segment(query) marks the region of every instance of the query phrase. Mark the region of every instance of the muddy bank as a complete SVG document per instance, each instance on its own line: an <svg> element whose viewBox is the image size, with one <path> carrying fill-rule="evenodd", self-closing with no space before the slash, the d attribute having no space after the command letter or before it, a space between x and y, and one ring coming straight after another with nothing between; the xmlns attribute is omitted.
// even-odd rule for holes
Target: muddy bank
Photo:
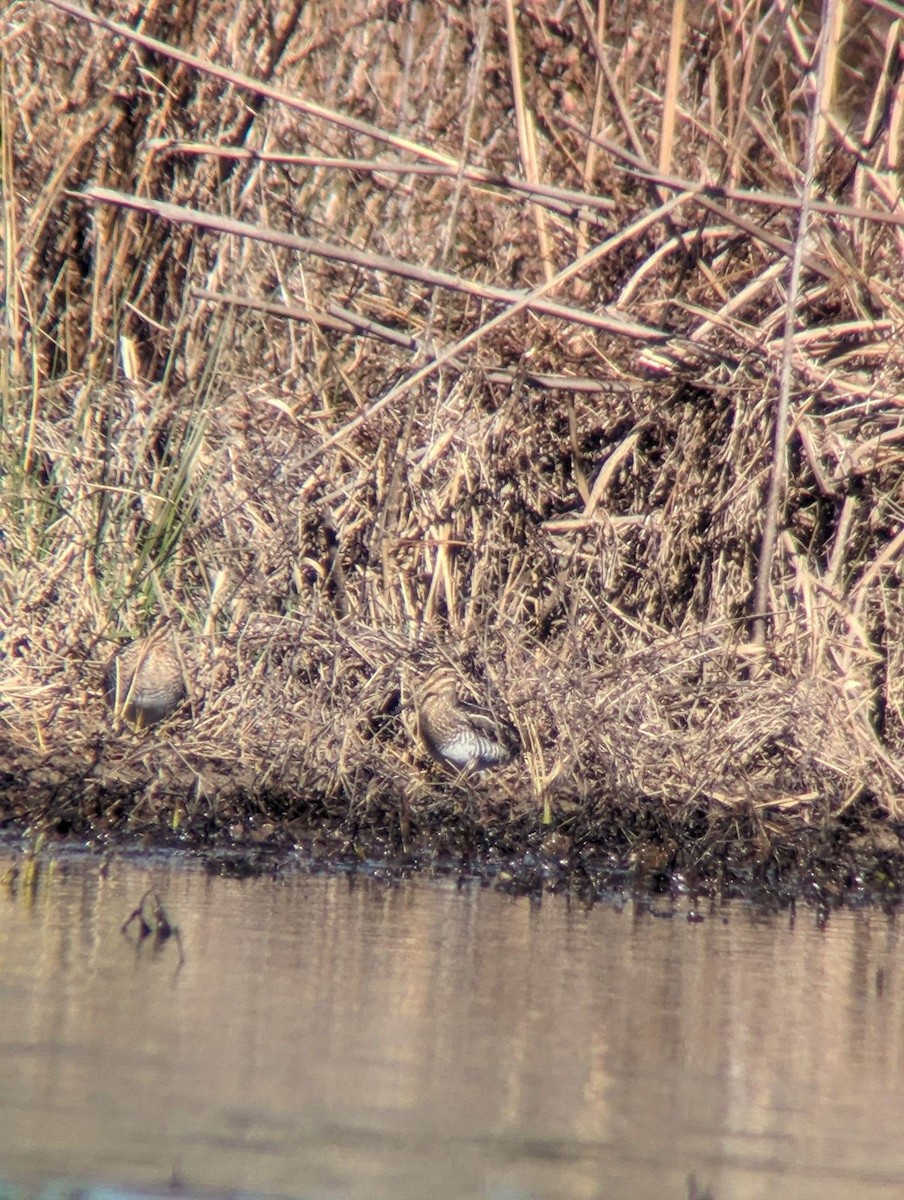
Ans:
<svg viewBox="0 0 904 1200"><path fill-rule="evenodd" d="M102 695L102 664L71 659L44 688L48 716L38 748L26 723L0 741L0 829L58 846L189 849L220 870L265 873L301 856L312 870L376 873L391 880L417 873L476 877L523 894L564 889L582 899L604 898L619 889L755 895L767 902L896 904L904 882L903 827L864 783L852 799L845 790L863 748L852 739L831 742L832 729L847 729L833 704L838 692L811 680L794 688L785 680L726 678L737 656L725 645L668 641L657 653L588 671L580 657L530 666L514 652L484 668L483 688L519 731L522 749L507 766L475 776L451 776L430 759L416 736L414 685L441 651L411 653L400 670L398 643L326 617L320 624L283 619L218 645L182 638L189 699L172 717L151 729L137 730L111 712ZM374 664L382 646L384 670Z"/></svg>
<svg viewBox="0 0 904 1200"><path fill-rule="evenodd" d="M195 821L176 833L161 820L156 826L128 819L115 807L101 820L72 818L73 807L63 804L56 810L49 804L40 811L40 829L20 819L25 806L15 805L3 820L0 836L22 854L11 887L29 861L47 864L71 853L96 855L99 866L109 855L159 859L187 853L213 874L243 878L301 872L377 879L391 886L412 879L451 879L463 885L475 883L538 900L546 893L565 894L582 903L618 903L629 896L636 900L690 896L700 902L740 898L767 910L792 908L799 903L826 915L836 908L876 905L894 912L904 896L904 857L899 836L890 837L881 825L813 834L772 846L768 854L752 855L749 840L725 830L704 840L685 828L626 831L627 813L612 812L617 830L582 820L564 820L553 829L527 821L515 822L498 813L452 827L435 823L436 817L410 827L407 835L346 820L242 821L243 835L237 836L237 821L228 830Z"/></svg>

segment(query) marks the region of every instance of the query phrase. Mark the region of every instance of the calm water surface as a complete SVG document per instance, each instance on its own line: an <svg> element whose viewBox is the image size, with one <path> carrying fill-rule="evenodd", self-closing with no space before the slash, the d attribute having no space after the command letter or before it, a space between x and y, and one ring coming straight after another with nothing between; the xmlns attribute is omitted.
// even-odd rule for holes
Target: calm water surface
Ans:
<svg viewBox="0 0 904 1200"><path fill-rule="evenodd" d="M217 879L183 863L85 859L46 862L34 887L0 888L0 1194L59 1195L78 1186L162 1190L175 1180L186 1191L352 1200L577 1198L686 1199L690 1190L714 1200L897 1198L904 1195L904 997L898 926L878 911L836 914L820 929L810 912L766 917L737 902L708 910L697 923L680 904L579 907L554 896L537 905L482 889L421 882L396 886L295 873L278 881ZM173 943L136 949L119 930L147 887L156 889L182 933L185 962ZM13 861L0 852L0 879Z"/></svg>

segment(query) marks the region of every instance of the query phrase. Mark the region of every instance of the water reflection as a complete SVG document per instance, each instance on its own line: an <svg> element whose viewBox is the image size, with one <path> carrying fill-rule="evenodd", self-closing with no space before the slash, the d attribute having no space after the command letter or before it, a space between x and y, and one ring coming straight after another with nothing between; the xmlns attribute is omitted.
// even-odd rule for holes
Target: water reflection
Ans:
<svg viewBox="0 0 904 1200"><path fill-rule="evenodd" d="M904 1023L897 927L879 912L838 913L823 930L807 915L764 918L735 903L690 923L682 909L655 917L642 906L584 909L553 897L539 905L480 889L431 884L387 885L295 873L278 880L219 880L174 861L140 865L87 859L52 863L33 888L0 891L0 1180L38 1190L52 1180L143 1188L167 1187L313 1197L500 1197L687 1197L690 1176L714 1198L899 1196L904 1188L904 1157L897 1120L904 1107ZM148 886L157 890L181 930L185 963L172 944L133 946L119 930Z"/></svg>

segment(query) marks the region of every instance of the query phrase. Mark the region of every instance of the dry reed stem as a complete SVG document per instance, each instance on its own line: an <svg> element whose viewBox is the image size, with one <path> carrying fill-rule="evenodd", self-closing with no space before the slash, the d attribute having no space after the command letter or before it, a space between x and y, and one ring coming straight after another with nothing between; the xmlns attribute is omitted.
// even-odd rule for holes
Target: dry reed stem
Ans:
<svg viewBox="0 0 904 1200"><path fill-rule="evenodd" d="M669 50L665 76L665 89L663 99L662 125L659 143L659 169L663 174L670 172L674 146L681 52L681 48L684 32L686 4L684 0L674 0L672 7ZM662 201L666 197L661 195Z"/></svg>
<svg viewBox="0 0 904 1200"><path fill-rule="evenodd" d="M815 175L817 154L821 144L824 125L821 114L829 107L839 27L836 9L841 7L837 0L824 0L823 12L825 28L821 39L817 73L811 104L805 166L802 182L801 203L791 263L784 317L784 331L773 441L773 456L758 566L752 617L752 639L754 644L765 645L768 602L780 506L786 493L788 468L787 455L788 430L791 396L793 349L800 289L804 246L809 231L810 199Z"/></svg>
<svg viewBox="0 0 904 1200"><path fill-rule="evenodd" d="M510 66L516 123L523 174L529 184L535 184L539 177L535 121L525 100L520 48L518 42L517 19L513 0L505 0L506 23ZM531 209L536 228L541 261L546 281L551 282L554 271L552 244L545 210L540 205L532 204Z"/></svg>
<svg viewBox="0 0 904 1200"><path fill-rule="evenodd" d="M200 228L260 241L302 253L313 254L370 270L386 272L436 287L444 287L470 295L512 305L513 309L532 308L545 314L599 329L623 333L627 337L651 340L662 339L662 331L612 316L606 316L543 300L543 296L567 275L548 280L548 286L536 289L528 296L473 282L442 272L405 263L391 258L364 253L210 214L105 188L89 188L78 194L82 199L102 205L113 205L156 216L176 224L189 224ZM585 269L587 262L572 266L572 272ZM593 258L589 255L584 258L591 263Z"/></svg>

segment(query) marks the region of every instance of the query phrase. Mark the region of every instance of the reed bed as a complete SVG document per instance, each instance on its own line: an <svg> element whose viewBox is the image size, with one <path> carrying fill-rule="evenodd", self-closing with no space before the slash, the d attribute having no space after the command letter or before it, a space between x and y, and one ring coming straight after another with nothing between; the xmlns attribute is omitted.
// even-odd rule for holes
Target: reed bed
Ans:
<svg viewBox="0 0 904 1200"><path fill-rule="evenodd" d="M902 25L888 4L585 4L408 5L339 3L142 6L55 1L9 5L2 18L3 335L0 339L0 821L40 829L287 840L330 829L360 844L533 847L748 855L761 863L834 845L897 854L904 793L902 658L904 215L900 190ZM484 780L442 778L415 743L413 705L419 679L440 661L518 727L524 754ZM102 668L119 644L165 624L177 630L188 676L188 703L163 726L138 733L112 718L101 699Z"/></svg>

